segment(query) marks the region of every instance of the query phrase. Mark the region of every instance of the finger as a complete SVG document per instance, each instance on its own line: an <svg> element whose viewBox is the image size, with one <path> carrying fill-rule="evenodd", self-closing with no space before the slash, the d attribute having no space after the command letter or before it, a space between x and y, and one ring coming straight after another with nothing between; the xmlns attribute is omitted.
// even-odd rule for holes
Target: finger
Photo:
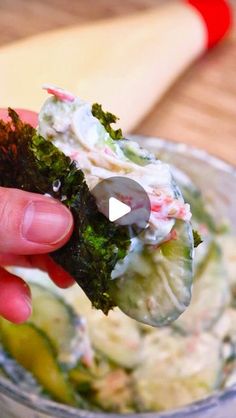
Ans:
<svg viewBox="0 0 236 418"><path fill-rule="evenodd" d="M6 253L7 254L1 253L0 254L0 266L4 267L11 266L24 267L33 268L32 261L30 256L25 256L17 255Z"/></svg>
<svg viewBox="0 0 236 418"><path fill-rule="evenodd" d="M6 254L0 254L0 266L12 266L32 268L37 268L47 272L56 285L62 288L66 288L69 287L75 283L73 277L69 275L66 271L52 260L50 256L46 255L22 256L18 255Z"/></svg>
<svg viewBox="0 0 236 418"><path fill-rule="evenodd" d="M33 193L24 192L20 190L4 188L0 187L0 252L22 255L45 253L51 252L64 245L71 235L73 227L73 218L69 210L63 205L55 199L45 196Z"/></svg>
<svg viewBox="0 0 236 418"><path fill-rule="evenodd" d="M8 272L1 267L0 268L0 315L6 319L12 322L17 323L21 323L27 320L31 314L32 309L31 306L31 298L30 289L24 281L18 277Z"/></svg>
<svg viewBox="0 0 236 418"><path fill-rule="evenodd" d="M34 261L41 270L47 271L50 277L58 287L65 288L72 286L75 282L72 276L64 270L61 266L54 262L52 258L48 255L45 255L41 256L34 256Z"/></svg>
<svg viewBox="0 0 236 418"><path fill-rule="evenodd" d="M16 109L16 111L19 115L22 121L27 123L34 127L37 127L38 123L38 117L37 113L29 110L20 109ZM9 120L8 119L8 110L6 109L0 109L0 119L2 119L5 121Z"/></svg>

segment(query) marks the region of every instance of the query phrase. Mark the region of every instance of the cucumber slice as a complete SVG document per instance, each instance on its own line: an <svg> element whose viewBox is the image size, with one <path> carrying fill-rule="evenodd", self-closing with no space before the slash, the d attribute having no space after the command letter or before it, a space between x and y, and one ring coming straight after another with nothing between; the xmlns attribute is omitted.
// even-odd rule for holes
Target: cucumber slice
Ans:
<svg viewBox="0 0 236 418"><path fill-rule="evenodd" d="M129 160L136 164L141 166L145 166L150 163L155 161L156 160L155 156L145 149L142 148L137 142L129 140L120 140L118 143L124 154Z"/></svg>
<svg viewBox="0 0 236 418"><path fill-rule="evenodd" d="M230 302L230 293L228 280L222 257L222 252L218 245L214 242L212 242L205 260L200 276L197 276L193 285L193 294L191 303L188 308L173 325L175 327L185 333L192 333L205 331L211 328L225 308Z"/></svg>
<svg viewBox="0 0 236 418"><path fill-rule="evenodd" d="M193 241L192 230L190 224L182 221L176 221L175 228L177 238L164 243L157 247L145 246L141 253L132 253L128 267L123 277L115 279L111 282L111 290L113 298L120 309L132 318L144 323L154 326L163 326L168 324L177 318L186 308L191 301L192 271Z"/></svg>
<svg viewBox="0 0 236 418"><path fill-rule="evenodd" d="M57 363L54 349L50 341L45 333L32 324L27 323L19 325L15 325L5 320L1 319L0 324L0 335L4 349L20 364L27 370L31 372L46 391L56 400L71 405L77 405L76 397L70 384Z"/></svg>
<svg viewBox="0 0 236 418"><path fill-rule="evenodd" d="M126 368L132 368L141 361L142 339L137 322L128 317L117 308L113 309L106 317L101 311L92 308L91 303L79 287L64 290L66 299L72 305L76 312L81 312L86 318L88 327L88 331L92 346L104 357L117 364Z"/></svg>
<svg viewBox="0 0 236 418"><path fill-rule="evenodd" d="M31 288L33 304L33 311L29 321L45 332L53 344L58 356L59 361L65 363L75 363L83 354L83 331L80 325L80 319L69 305L60 297L50 290L38 284L32 283L30 286Z"/></svg>
<svg viewBox="0 0 236 418"><path fill-rule="evenodd" d="M100 311L93 311L91 316L88 319L88 323L89 333L93 347L110 360L119 365L128 369L132 368L141 361L141 352L142 344L141 335L136 322L122 313L119 309L115 309L110 311L107 317Z"/></svg>
<svg viewBox="0 0 236 418"><path fill-rule="evenodd" d="M140 410L145 411L167 410L182 406L203 398L212 392L219 384L219 376L222 369L221 346L220 342L217 338L205 333L198 336L184 337L173 334L167 335L163 338L161 330L156 330L157 332L147 336L145 340L144 355L143 360L139 367L134 371L133 376Z"/></svg>
<svg viewBox="0 0 236 418"><path fill-rule="evenodd" d="M184 186L181 188L185 201L189 203L190 205L193 218L193 221L196 221L197 224L204 224L209 230L210 231L215 233L219 232L218 227L215 222L213 217L212 216L208 211L205 206L205 205L201 192L194 186L190 187Z"/></svg>
<svg viewBox="0 0 236 418"><path fill-rule="evenodd" d="M183 172L175 167L172 166L171 169L173 175L176 181L180 188L185 201L190 204L192 216L192 221L195 228L198 228L199 224L203 225L211 232L217 233L221 231L221 226L217 225L216 221L211 213L211 208L206 207L206 203L201 192L195 185L189 177Z"/></svg>

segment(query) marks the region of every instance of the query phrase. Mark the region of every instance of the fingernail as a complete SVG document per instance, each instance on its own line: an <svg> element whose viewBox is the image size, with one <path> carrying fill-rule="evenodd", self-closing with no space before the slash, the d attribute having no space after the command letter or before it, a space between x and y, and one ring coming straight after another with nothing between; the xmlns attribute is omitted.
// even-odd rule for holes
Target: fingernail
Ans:
<svg viewBox="0 0 236 418"><path fill-rule="evenodd" d="M68 233L72 226L72 217L68 209L64 206L58 203L52 202L37 201L35 202L31 202L27 207L24 215L22 227L22 234L25 239L32 242L42 244L55 244L63 239Z"/></svg>

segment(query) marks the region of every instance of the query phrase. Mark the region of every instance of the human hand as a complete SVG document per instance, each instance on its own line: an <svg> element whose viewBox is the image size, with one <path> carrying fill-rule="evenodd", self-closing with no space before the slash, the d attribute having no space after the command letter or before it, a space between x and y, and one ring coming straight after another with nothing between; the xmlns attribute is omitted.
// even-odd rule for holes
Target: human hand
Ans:
<svg viewBox="0 0 236 418"><path fill-rule="evenodd" d="M64 245L71 235L73 227L73 218L69 210L59 202L52 198L38 194L26 192L19 190L0 187L0 315L9 320L16 323L21 323L28 319L31 313L31 296L29 286L20 278L7 271L4 267L11 266L35 267L48 272L52 280L60 287L68 287L74 283L73 278L51 259L48 253L53 251ZM22 119L35 127L37 124L37 114L33 112L23 111L18 111ZM0 119L7 119L7 110L0 110Z"/></svg>

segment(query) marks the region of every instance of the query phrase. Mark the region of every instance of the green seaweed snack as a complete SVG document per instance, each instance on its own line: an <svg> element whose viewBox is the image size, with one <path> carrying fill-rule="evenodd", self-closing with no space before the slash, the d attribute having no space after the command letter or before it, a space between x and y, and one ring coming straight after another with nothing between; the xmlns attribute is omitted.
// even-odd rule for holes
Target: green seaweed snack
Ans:
<svg viewBox="0 0 236 418"><path fill-rule="evenodd" d="M189 205L185 203L181 193L172 176L168 165L160 161L133 141L124 139L120 129L114 130L111 125L118 120L112 113L104 112L100 104L90 105L69 93L52 86L45 86L51 95L46 101L39 114L39 124L37 130L22 122L15 111L9 109L10 123L0 122L0 186L19 188L23 190L50 195L59 200L69 208L73 214L75 227L70 240L60 249L51 253L51 257L73 276L91 301L93 306L107 314L112 307L118 306L127 314L138 321L155 326L166 324L177 318L190 303L191 295L194 237L190 222L191 216ZM119 176L134 180L145 190L150 201L151 212L147 227L136 237L131 236L129 228L109 221L107 217L98 210L96 198L93 194L93 188L101 181L114 176ZM199 243L200 239L195 232L195 242ZM136 272L136 261L139 268Z"/></svg>

